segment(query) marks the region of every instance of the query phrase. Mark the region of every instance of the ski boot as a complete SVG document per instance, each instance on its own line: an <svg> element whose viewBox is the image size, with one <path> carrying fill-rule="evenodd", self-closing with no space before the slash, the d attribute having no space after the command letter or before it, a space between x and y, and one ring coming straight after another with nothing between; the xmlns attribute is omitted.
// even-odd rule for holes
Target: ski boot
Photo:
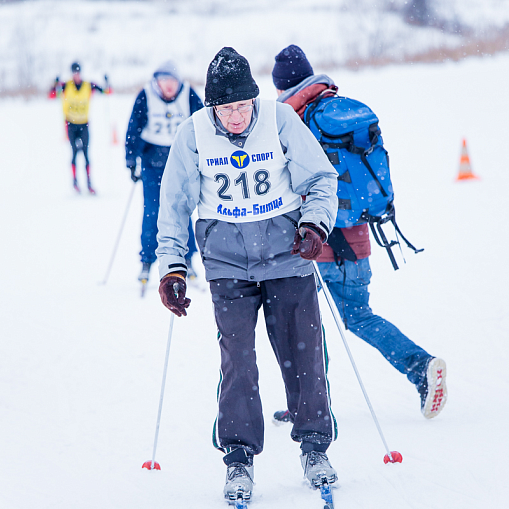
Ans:
<svg viewBox="0 0 509 509"><path fill-rule="evenodd" d="M251 500L251 496L254 483L254 467L245 463L235 462L227 466L226 480L224 490L224 496L230 505L235 505L235 509L241 509L245 508L247 503Z"/></svg>
<svg viewBox="0 0 509 509"><path fill-rule="evenodd" d="M151 263L146 262L142 262L142 270L138 278L142 285L141 294L142 298L143 297L145 293L147 282L148 284L150 270L151 266Z"/></svg>
<svg viewBox="0 0 509 509"><path fill-rule="evenodd" d="M73 180L73 186L74 190L78 193L81 193L80 189L78 185L77 179L75 177Z"/></svg>
<svg viewBox="0 0 509 509"><path fill-rule="evenodd" d="M443 359L431 357L426 366L425 376L423 381L418 388L421 398L421 411L426 419L430 419L435 417L441 412L445 405L447 400L446 373L446 364Z"/></svg>
<svg viewBox="0 0 509 509"><path fill-rule="evenodd" d="M331 465L326 454L316 451L312 451L308 452L302 452L300 457L302 466L304 471L304 475L314 489L320 488L324 485L332 485L337 479L337 474L335 470Z"/></svg>
<svg viewBox="0 0 509 509"><path fill-rule="evenodd" d="M294 422L294 418L292 414L287 410L283 410L279 411L276 411L273 416L273 423L277 426L279 426L289 422L292 423Z"/></svg>
<svg viewBox="0 0 509 509"><path fill-rule="evenodd" d="M87 181L87 185L89 193L93 195L97 194L96 193L96 192L93 188L91 184L91 182L89 178Z"/></svg>

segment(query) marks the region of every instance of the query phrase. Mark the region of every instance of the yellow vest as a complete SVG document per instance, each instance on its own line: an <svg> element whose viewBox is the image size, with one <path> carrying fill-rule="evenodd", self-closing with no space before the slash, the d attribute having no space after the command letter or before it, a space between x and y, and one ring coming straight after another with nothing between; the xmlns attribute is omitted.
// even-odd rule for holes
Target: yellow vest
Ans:
<svg viewBox="0 0 509 509"><path fill-rule="evenodd" d="M63 98L63 111L67 121L74 124L86 124L88 121L88 116L89 104L92 91L90 82L82 82L79 91L72 79L66 83L62 98Z"/></svg>

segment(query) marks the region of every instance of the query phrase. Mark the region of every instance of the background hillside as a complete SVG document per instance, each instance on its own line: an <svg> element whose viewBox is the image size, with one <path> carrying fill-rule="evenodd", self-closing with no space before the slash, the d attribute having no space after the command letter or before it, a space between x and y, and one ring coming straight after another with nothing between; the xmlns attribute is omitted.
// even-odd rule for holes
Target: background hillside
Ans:
<svg viewBox="0 0 509 509"><path fill-rule="evenodd" d="M0 94L33 93L45 91L57 75L64 78L68 76L70 62L80 60L87 78L102 83L107 72L116 91L131 91L140 86L160 63L171 57L177 61L184 76L197 85L203 83L206 67L216 52L224 45L232 45L249 59L255 74L262 75L271 71L274 55L291 42L300 45L317 68L325 69L426 61L458 60L470 55L487 55L508 49L509 0L320 0L242 0L184 0L148 1L36 0L16 1L0 0Z"/></svg>

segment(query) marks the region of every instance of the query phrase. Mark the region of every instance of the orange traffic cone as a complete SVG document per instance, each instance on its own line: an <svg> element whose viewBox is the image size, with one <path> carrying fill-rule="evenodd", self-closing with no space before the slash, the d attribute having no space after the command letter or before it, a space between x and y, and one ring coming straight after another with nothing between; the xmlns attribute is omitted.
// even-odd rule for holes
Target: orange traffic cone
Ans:
<svg viewBox="0 0 509 509"><path fill-rule="evenodd" d="M466 139L463 139L462 146L460 161L459 171L458 175L456 179L458 181L463 180L474 179L478 179L480 178L473 174L467 149L466 144Z"/></svg>
<svg viewBox="0 0 509 509"><path fill-rule="evenodd" d="M118 143L118 138L117 133L116 126L113 126L112 131L112 144L117 145Z"/></svg>

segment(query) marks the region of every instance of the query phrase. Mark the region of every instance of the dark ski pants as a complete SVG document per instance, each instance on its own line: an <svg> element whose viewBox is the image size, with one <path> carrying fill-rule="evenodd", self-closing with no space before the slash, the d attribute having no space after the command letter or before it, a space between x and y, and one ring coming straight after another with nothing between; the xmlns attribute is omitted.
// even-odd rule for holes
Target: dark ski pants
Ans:
<svg viewBox="0 0 509 509"><path fill-rule="evenodd" d="M140 254L142 263L154 263L156 259L155 251L157 247L157 221L160 203L160 191L161 181L164 169L147 168L143 167L141 175L143 185L144 201L144 211L142 225L141 242L142 248ZM187 246L189 250L186 256L188 260L197 250L192 222L190 218L188 228L189 238Z"/></svg>
<svg viewBox="0 0 509 509"><path fill-rule="evenodd" d="M258 384L258 370L256 362L255 329L259 309L263 306L267 333L281 371L286 391L288 409L296 416L291 434L294 441L316 444L317 449L325 451L336 434L335 423L330 407L325 368L325 356L316 285L314 275L268 280L259 283L239 280L221 279L210 281L210 285L219 335L219 342L221 353L221 378L219 396L219 410L215 428L215 446L228 453L240 447L250 454L258 454L263 450L264 436L264 424Z"/></svg>
<svg viewBox="0 0 509 509"><path fill-rule="evenodd" d="M72 164L75 168L77 155L80 150L83 152L88 175L89 161L88 154L89 136L88 123L84 124L74 124L67 121L67 129L69 141L71 145L72 151Z"/></svg>

